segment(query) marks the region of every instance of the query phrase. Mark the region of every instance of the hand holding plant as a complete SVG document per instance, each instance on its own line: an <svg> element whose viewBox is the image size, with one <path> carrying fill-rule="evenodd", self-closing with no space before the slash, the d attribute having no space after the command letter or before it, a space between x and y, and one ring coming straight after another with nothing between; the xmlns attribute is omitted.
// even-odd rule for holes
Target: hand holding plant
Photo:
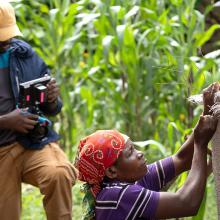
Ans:
<svg viewBox="0 0 220 220"><path fill-rule="evenodd" d="M200 116L200 118L194 130L194 140L195 144L201 147L207 147L209 141L210 141L216 130L217 124L217 119L212 116L208 115L204 115L206 116Z"/></svg>

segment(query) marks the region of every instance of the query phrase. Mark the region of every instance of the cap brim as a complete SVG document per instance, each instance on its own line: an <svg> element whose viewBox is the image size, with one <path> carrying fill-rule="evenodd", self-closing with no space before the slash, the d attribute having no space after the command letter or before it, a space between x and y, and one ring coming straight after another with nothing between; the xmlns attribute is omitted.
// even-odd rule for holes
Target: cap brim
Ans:
<svg viewBox="0 0 220 220"><path fill-rule="evenodd" d="M23 36L19 29L17 25L16 24L8 27L0 28L0 41L6 41L16 36Z"/></svg>

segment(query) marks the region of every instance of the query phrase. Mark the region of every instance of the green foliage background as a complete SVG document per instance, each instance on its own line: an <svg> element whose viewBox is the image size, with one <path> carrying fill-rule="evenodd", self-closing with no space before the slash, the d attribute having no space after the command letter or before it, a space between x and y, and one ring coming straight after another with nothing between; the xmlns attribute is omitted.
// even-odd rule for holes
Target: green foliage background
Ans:
<svg viewBox="0 0 220 220"><path fill-rule="evenodd" d="M192 94L200 93L205 86L219 79L218 75L220 50L204 55L203 56L201 48L210 38L219 25L214 25L205 30L205 14L201 14L196 8L196 0L83 0L79 1L61 0L41 0L37 1L19 0L14 4L19 25L24 35L24 39L29 42L50 67L59 84L64 105L62 112L55 120L55 129L62 135L61 144L71 160L73 160L79 139L97 129L110 129L115 128L127 134L135 141L142 141L141 146L147 158L151 161L167 156L175 152L182 144L186 135L190 133L201 111L201 107L191 106L186 99ZM31 212L28 207L31 196L37 193L34 189L24 186L23 210L23 219L44 219L42 208L38 206L40 196L34 199L35 203L31 203ZM207 189L208 204L205 199L197 218L192 219L216 219L216 207L213 188L213 181L211 177ZM79 185L73 189L75 205L74 210L75 215L74 219L80 219L80 200ZM183 184L187 174L183 174L173 186L174 190ZM207 10L207 14L215 6L210 6ZM211 215L207 212L207 205Z"/></svg>

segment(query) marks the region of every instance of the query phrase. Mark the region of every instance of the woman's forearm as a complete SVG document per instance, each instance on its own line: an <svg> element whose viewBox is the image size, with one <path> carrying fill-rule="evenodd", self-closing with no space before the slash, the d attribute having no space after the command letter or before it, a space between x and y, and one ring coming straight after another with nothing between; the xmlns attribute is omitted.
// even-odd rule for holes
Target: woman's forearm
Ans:
<svg viewBox="0 0 220 220"><path fill-rule="evenodd" d="M175 172L176 176L177 176L183 172L190 169L191 167L192 160L194 151L194 134L193 132L190 136L181 147L173 157L174 164L175 168Z"/></svg>
<svg viewBox="0 0 220 220"><path fill-rule="evenodd" d="M181 147L176 154L177 154L177 155L180 159L185 161L186 163L188 160L189 164L187 165L191 166L192 158L193 158L194 148L194 134L193 132Z"/></svg>
<svg viewBox="0 0 220 220"><path fill-rule="evenodd" d="M179 189L177 193L181 195L183 200L187 203L194 209L199 208L199 206L202 200L205 189L206 182L207 176L207 149L206 147L202 147L195 144L191 170L190 171L186 181L183 186Z"/></svg>

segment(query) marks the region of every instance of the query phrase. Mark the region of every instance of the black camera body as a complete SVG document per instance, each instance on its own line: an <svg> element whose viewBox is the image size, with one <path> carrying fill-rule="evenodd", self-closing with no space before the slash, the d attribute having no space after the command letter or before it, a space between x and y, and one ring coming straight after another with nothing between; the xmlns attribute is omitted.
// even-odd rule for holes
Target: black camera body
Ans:
<svg viewBox="0 0 220 220"><path fill-rule="evenodd" d="M19 101L18 108L21 109L29 109L23 114L35 114L39 116L38 118L38 122L35 126L34 129L29 132L28 135L32 141L37 142L39 141L47 135L48 130L48 126L50 126L51 122L46 118L44 116L41 110L40 109L40 105L41 105L47 102L47 98L48 94L46 85L51 79L52 78L48 75L44 75L46 76L40 78L22 83L19 86L20 91L19 94Z"/></svg>
<svg viewBox="0 0 220 220"><path fill-rule="evenodd" d="M47 86L46 88L47 83L51 80L51 77L49 75L45 75L44 77L29 81L22 83L19 85L20 89L19 100L20 108L35 107L46 102L47 102Z"/></svg>

